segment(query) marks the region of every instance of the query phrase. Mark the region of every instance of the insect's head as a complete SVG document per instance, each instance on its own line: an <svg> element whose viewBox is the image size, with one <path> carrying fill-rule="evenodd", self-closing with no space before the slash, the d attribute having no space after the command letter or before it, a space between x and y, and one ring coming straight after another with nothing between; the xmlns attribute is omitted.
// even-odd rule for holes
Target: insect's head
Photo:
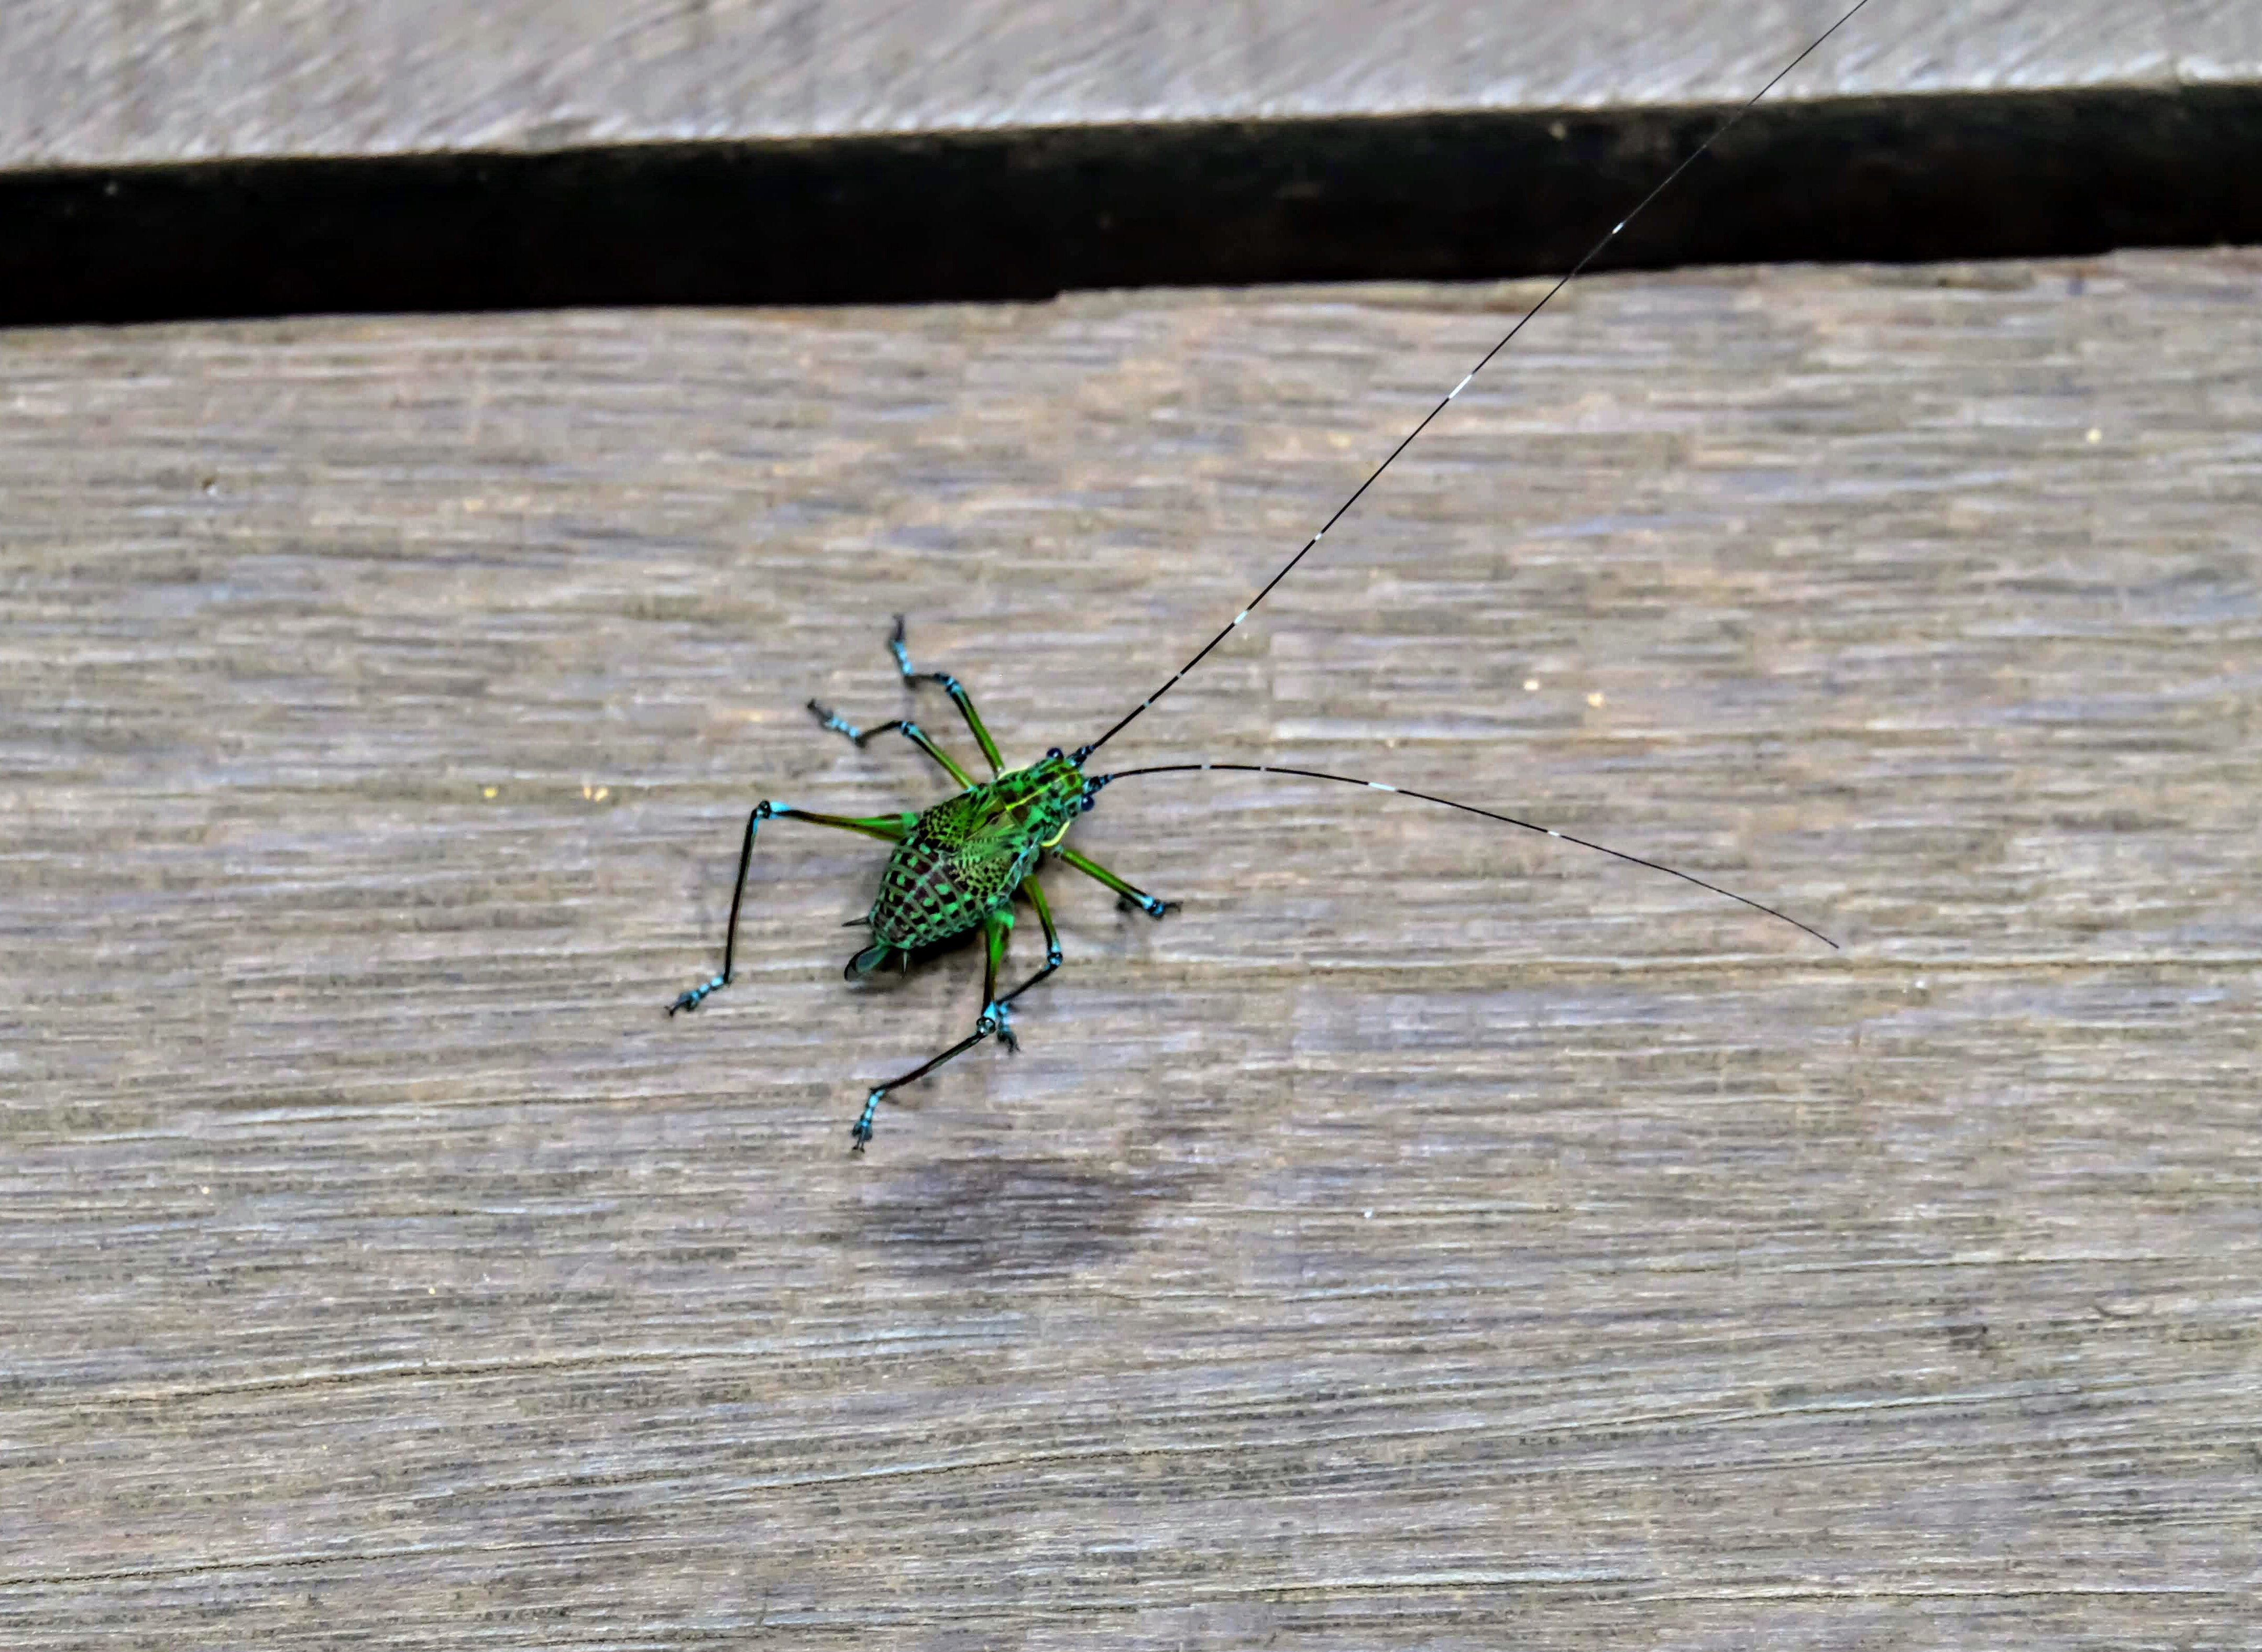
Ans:
<svg viewBox="0 0 2262 1652"><path fill-rule="evenodd" d="M1050 755L1060 758L1080 775L1080 794L1077 806L1082 812L1089 812L1095 805L1097 794L1108 782L1110 776L1081 776L1082 766L1095 749L1092 744L1084 744L1064 756L1055 748Z"/></svg>
<svg viewBox="0 0 2262 1652"><path fill-rule="evenodd" d="M1060 748L1052 748L1027 771L1041 790L1065 812L1088 811L1105 780L1084 776L1080 766L1087 752L1082 749L1072 754L1064 753Z"/></svg>
<svg viewBox="0 0 2262 1652"><path fill-rule="evenodd" d="M1108 781L1107 774L1084 774L1083 759L1092 754L1091 747L1077 747L1074 751L1061 751L1061 747L1055 747L1029 765L1029 772L1067 808L1090 814L1093 801Z"/></svg>

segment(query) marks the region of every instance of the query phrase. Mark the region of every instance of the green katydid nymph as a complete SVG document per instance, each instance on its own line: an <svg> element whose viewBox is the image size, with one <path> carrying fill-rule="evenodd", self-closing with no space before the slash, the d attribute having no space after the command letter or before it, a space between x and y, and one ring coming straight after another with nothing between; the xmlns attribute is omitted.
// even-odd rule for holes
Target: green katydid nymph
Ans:
<svg viewBox="0 0 2262 1652"><path fill-rule="evenodd" d="M872 1087L852 1128L852 1152L866 1147L881 1100L992 1038L1012 1049L1012 1004L1063 963L1058 932L1038 874L1048 861L1066 866L1111 889L1122 905L1159 920L1175 908L1067 846L1074 821L1115 780L1162 773L1247 772L1338 782L1435 804L1565 842L1682 880L1790 924L1835 949L1837 943L1799 919L1676 868L1486 808L1372 780L1287 766L1232 763L1176 763L1095 773L1091 758L1236 631L1398 458L1544 307L1769 90L1869 3L1858 0L1841 18L1720 125L1546 291L1408 434L1232 619L1165 682L1094 740L1067 751L1055 747L1034 764L1008 771L967 689L951 674L913 669L901 617L888 643L903 681L937 683L950 696L991 770L991 779L978 782L918 724L909 718L859 729L813 700L809 708L824 727L862 745L881 734L899 732L945 770L962 790L925 811L855 818L819 813L767 800L756 804L746 821L720 971L676 997L667 1013L695 1009L731 980L738 924L759 827L766 820L793 819L862 834L894 845L867 917L872 942L851 957L845 973L854 980L968 931L979 930L985 957L982 1006L969 1035L906 1073ZM1041 967L1008 991L998 988L1016 898L1026 899L1042 927L1047 952Z"/></svg>

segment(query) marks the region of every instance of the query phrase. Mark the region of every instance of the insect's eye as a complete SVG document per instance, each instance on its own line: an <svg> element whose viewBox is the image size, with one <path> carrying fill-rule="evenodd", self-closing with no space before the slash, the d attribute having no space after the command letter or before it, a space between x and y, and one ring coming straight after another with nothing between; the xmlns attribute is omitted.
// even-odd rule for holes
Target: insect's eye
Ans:
<svg viewBox="0 0 2262 1652"><path fill-rule="evenodd" d="M1081 799L1080 807L1080 812L1090 812L1093 808L1096 801L1091 795L1085 795Z"/></svg>
<svg viewBox="0 0 2262 1652"><path fill-rule="evenodd" d="M1062 749L1056 747L1048 749L1046 754L1048 759L1060 759L1063 755Z"/></svg>

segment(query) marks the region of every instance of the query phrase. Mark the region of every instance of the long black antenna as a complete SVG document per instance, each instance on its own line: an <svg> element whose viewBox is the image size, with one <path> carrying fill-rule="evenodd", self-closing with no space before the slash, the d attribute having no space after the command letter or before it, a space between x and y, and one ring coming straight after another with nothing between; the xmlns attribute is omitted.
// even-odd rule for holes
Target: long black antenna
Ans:
<svg viewBox="0 0 2262 1652"><path fill-rule="evenodd" d="M1665 873L1744 905L1794 927L1840 951L1839 944L1817 929L1776 909L1669 866L1490 809L1378 781L1293 767L1223 762L1199 762L1149 766L1086 778L1087 795L1114 780L1142 775L1186 772L1230 772L1279 775L1365 786L1368 789L1409 797L1507 824L1604 854L1631 864Z"/></svg>
<svg viewBox="0 0 2262 1652"><path fill-rule="evenodd" d="M1853 6L1739 108L1727 116L1711 134L1596 242L1509 329L1402 440L1224 628L1166 681L1098 738L1074 754L1078 763L1104 745L1149 708L1229 636L1290 573L1429 426L1556 295L1570 284L1635 219L1748 113L1771 90L1857 14L1869 0L1856 0Z"/></svg>

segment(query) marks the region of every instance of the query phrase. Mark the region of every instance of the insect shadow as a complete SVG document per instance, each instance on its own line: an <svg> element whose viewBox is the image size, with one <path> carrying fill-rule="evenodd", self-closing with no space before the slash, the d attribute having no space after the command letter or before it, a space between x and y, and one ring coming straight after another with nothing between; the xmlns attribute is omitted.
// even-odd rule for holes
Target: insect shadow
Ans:
<svg viewBox="0 0 2262 1652"><path fill-rule="evenodd" d="M1104 1261L1135 1246L1157 1208L1181 1200L1203 1174L1179 1164L1130 1167L991 1156L924 1163L908 1178L883 1182L861 1212L859 1247L897 1245L910 1265L923 1272L959 1276L994 1286L1019 1276L1052 1276Z"/></svg>

